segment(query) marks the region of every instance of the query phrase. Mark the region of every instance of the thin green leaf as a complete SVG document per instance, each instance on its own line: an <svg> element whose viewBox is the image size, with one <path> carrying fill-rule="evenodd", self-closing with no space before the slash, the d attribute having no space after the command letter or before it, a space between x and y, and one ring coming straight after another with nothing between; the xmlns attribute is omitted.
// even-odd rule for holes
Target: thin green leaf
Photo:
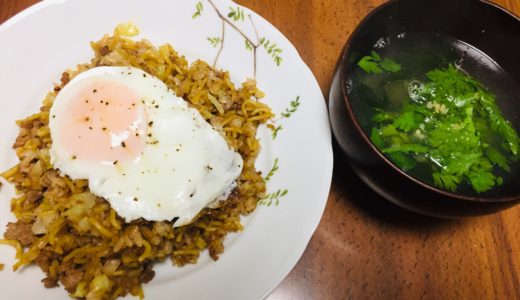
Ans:
<svg viewBox="0 0 520 300"><path fill-rule="evenodd" d="M393 72L393 73L401 71L401 65L397 64L396 62L389 58L386 58L379 64L382 69L388 72Z"/></svg>
<svg viewBox="0 0 520 300"><path fill-rule="evenodd" d="M382 149L383 154L384 153L396 153L394 152L411 153L420 154L429 152L429 148L428 147L417 144L405 144L401 145L394 145L384 149Z"/></svg>
<svg viewBox="0 0 520 300"><path fill-rule="evenodd" d="M373 57L369 56L365 56L358 62L358 66L362 68L364 71L368 73L379 74L383 73L383 71L379 66L379 64L375 61Z"/></svg>
<svg viewBox="0 0 520 300"><path fill-rule="evenodd" d="M371 55L362 57L360 61L358 62L358 66L362 68L365 72L373 74L382 74L384 71L389 72L399 72L401 69L401 65L398 64L393 60L389 58L386 58L382 60L380 56L375 51L371 51Z"/></svg>
<svg viewBox="0 0 520 300"><path fill-rule="evenodd" d="M434 184L438 187L451 191L455 191L461 180L459 177L449 174L442 174L439 172L434 172L433 175Z"/></svg>

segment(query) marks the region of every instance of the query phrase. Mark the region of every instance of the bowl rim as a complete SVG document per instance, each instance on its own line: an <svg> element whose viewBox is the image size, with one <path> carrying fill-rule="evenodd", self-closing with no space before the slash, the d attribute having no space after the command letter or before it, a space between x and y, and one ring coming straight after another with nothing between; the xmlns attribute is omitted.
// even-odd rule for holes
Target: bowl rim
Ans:
<svg viewBox="0 0 520 300"><path fill-rule="evenodd" d="M415 184L432 192L448 198L471 202L480 202L485 203L492 202L497 203L518 201L520 198L520 192L516 195L510 196L495 197L489 196L471 196L454 193L437 188L421 181L410 175L398 167L383 154L373 143L361 127L353 111L348 95L345 75L348 62L348 58L351 53L352 42L355 38L363 26L371 20L377 14L387 7L403 0L390 0L376 7L363 18L350 35L341 53L340 59L338 63L339 80L341 91L341 96L345 102L346 110L354 125L355 130L359 133L364 141L369 147L375 155L394 170L407 179ZM491 9L495 9L520 23L520 18L505 8L499 5L486 0L475 0L487 6Z"/></svg>

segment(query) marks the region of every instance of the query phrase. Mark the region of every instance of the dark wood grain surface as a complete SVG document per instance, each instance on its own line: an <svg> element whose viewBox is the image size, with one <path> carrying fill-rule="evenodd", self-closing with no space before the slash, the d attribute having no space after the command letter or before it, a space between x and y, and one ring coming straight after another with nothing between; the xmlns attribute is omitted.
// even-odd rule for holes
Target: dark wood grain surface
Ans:
<svg viewBox="0 0 520 300"><path fill-rule="evenodd" d="M520 208L513 208L496 215L462 220L440 220L415 215L389 204L364 185L347 166L340 153L336 150L333 180L327 206L322 221L300 261L288 276L267 299L476 299L520 299ZM272 23L291 40L314 73L326 98L328 94L334 65L344 43L359 21L384 0L238 0L237 2L254 10ZM33 0L0 0L0 23L37 1ZM520 0L495 0L496 2L520 16Z"/></svg>

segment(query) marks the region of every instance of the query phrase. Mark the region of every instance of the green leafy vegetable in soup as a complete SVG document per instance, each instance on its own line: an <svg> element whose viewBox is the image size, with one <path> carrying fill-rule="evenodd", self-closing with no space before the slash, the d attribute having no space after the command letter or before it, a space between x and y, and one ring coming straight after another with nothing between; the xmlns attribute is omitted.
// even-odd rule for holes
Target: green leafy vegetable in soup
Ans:
<svg viewBox="0 0 520 300"><path fill-rule="evenodd" d="M374 108L375 112L371 119L372 127L370 134L372 142L400 168L412 174L419 170L427 170L431 182L439 188L450 191L455 191L463 184L468 184L478 193L489 191L503 182L502 177L497 174L499 170L509 172L511 163L517 159L519 142L518 134L508 121L504 119L495 101L495 97L481 84L451 64L446 68L433 69L426 74L427 80L397 80L386 83L384 90L390 102L396 104L390 108ZM383 59L373 51L370 56L363 57L358 64L365 72L380 76L385 72L398 72L402 67L389 58Z"/></svg>
<svg viewBox="0 0 520 300"><path fill-rule="evenodd" d="M383 59L374 51L372 51L370 56L366 56L361 59L358 64L362 69L368 73L380 74L385 71L390 72L398 72L401 70L401 66L391 59L387 58Z"/></svg>

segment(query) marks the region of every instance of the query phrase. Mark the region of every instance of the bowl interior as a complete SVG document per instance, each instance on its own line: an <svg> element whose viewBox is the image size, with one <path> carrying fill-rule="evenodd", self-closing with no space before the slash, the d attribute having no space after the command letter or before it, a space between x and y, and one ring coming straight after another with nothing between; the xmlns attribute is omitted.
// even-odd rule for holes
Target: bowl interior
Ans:
<svg viewBox="0 0 520 300"><path fill-rule="evenodd" d="M404 40L414 37L418 44L413 46L411 51L433 51L437 48L448 47L462 47L466 56L460 62L462 68L483 84L497 96L497 102L505 118L510 121L515 129L520 133L520 107L518 103L520 92L520 61L518 57L520 50L520 20L504 10L488 2L476 0L395 0L383 5L367 16L352 35L344 53L342 64L342 77L352 88L351 78L359 60L373 50L395 42L400 39ZM517 167L511 171L513 175L500 186L482 194L467 194L472 198L479 198L483 200L498 200L506 198L514 198L520 196L520 176L516 176L520 171ZM359 111L371 109L366 103L358 103L353 95L349 97L352 89L347 89L347 108L354 116L360 128L364 128L363 114ZM370 140L364 132L363 136L368 143ZM438 37L449 37L448 41ZM408 54L400 53L402 57Z"/></svg>

